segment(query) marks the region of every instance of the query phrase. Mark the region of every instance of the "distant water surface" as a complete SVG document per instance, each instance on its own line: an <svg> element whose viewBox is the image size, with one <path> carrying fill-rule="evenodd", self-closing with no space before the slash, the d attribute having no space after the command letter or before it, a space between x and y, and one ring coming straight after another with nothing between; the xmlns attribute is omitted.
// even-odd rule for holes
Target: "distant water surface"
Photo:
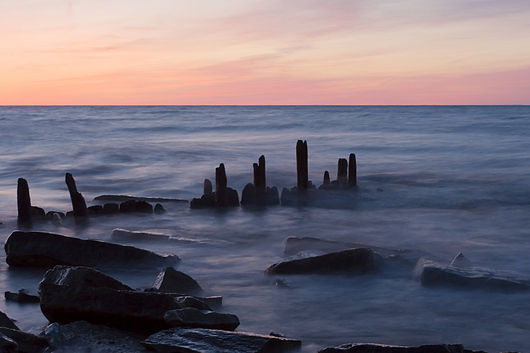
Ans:
<svg viewBox="0 0 530 353"><path fill-rule="evenodd" d="M474 264L526 279L530 271L530 112L529 106L386 106L376 107L342 106L237 107L225 106L159 106L119 107L82 106L78 107L0 107L0 235L3 241L16 227L16 178L25 177L30 185L33 204L50 209L67 210L71 207L64 180L67 170L76 177L78 187L88 201L101 194L124 194L190 199L201 195L203 178L214 179L215 166L224 161L230 185L240 191L252 178L252 165L262 153L267 159L267 184L291 188L296 182L295 144L298 139L308 140L310 180L320 185L325 169L336 178L337 159L354 152L358 161L359 191L355 199L334 209L273 207L259 212L240 209L223 212L189 209L184 205L168 205L168 213L162 216L101 217L82 229L67 221L62 226L41 224L35 229L108 241L113 227L157 231L203 243L180 242L174 245L136 244L159 252L175 253L183 259L178 268L196 278L209 293L225 296L225 309L240 316L241 330L263 333L278 332L304 340L304 352L315 352L321 347L351 342L372 342L398 344L462 343L470 349L530 351L530 294L422 287L408 270L397 269L372 276L281 276L291 289L278 288L262 271L269 265L283 259L283 240L288 236L311 236L392 248L413 249L446 264L461 250ZM8 269L3 253L0 262L0 290L36 289L43 272ZM38 307L0 302L0 308L19 321L20 327L37 332L46 322ZM131 271L109 272L134 287L150 287L157 270Z"/></svg>

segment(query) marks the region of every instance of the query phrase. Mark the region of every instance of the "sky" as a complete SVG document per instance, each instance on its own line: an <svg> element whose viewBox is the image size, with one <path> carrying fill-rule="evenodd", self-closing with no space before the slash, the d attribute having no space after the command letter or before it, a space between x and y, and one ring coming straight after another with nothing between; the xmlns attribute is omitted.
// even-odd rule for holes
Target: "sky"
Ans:
<svg viewBox="0 0 530 353"><path fill-rule="evenodd" d="M163 104L336 104L530 104L530 0L171 0L0 0L0 105Z"/></svg>

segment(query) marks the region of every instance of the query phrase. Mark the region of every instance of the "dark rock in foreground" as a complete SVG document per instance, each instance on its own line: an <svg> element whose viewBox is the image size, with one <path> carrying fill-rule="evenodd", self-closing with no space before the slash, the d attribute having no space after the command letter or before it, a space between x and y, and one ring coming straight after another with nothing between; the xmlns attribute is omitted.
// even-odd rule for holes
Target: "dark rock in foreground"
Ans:
<svg viewBox="0 0 530 353"><path fill-rule="evenodd" d="M530 290L530 284L528 281L502 276L489 271L471 267L467 268L452 266L444 266L432 261L420 259L416 269L417 273L420 277L422 285L427 286L450 286L474 289L498 290L505 291L526 290Z"/></svg>
<svg viewBox="0 0 530 353"><path fill-rule="evenodd" d="M29 294L26 290L22 289L17 293L6 291L5 293L5 297L6 301L12 301L20 303L38 303L40 302L40 298L38 296Z"/></svg>
<svg viewBox="0 0 530 353"><path fill-rule="evenodd" d="M49 340L52 352L69 353L85 353L89 352L98 353L147 353L148 351L140 342L145 336L132 332L109 327L101 325L96 325L83 321L78 321L67 324L51 323L44 331L44 337Z"/></svg>
<svg viewBox="0 0 530 353"><path fill-rule="evenodd" d="M183 327L200 328L215 329L233 331L239 326L239 321L238 317L232 314L223 313L219 313L211 311L200 310L193 308L182 308L184 309L171 310L165 313L164 318L169 325L173 327Z"/></svg>
<svg viewBox="0 0 530 353"><path fill-rule="evenodd" d="M8 337L12 340L18 344L18 353L32 353L41 352L48 346L48 342L45 338L41 337L28 333L18 330L2 327L0 327L0 334L4 336Z"/></svg>
<svg viewBox="0 0 530 353"><path fill-rule="evenodd" d="M472 351L466 350L459 344L424 345L415 347L396 346L373 344L347 344L334 348L329 348L319 351L319 353L475 353Z"/></svg>
<svg viewBox="0 0 530 353"><path fill-rule="evenodd" d="M172 255L162 256L149 251L133 247L92 240L84 240L50 233L14 231L5 242L5 249L7 256L6 261L10 266L33 267L52 267L56 265L75 265L99 267L104 266L130 267L137 268L141 266L169 266L179 262L179 257Z"/></svg>
<svg viewBox="0 0 530 353"><path fill-rule="evenodd" d="M6 314L0 311L0 327L4 327L17 330L19 329L16 325L13 320L9 318Z"/></svg>
<svg viewBox="0 0 530 353"><path fill-rule="evenodd" d="M205 329L194 329L174 328L174 329L162 331L152 335L142 342L145 346L157 352L170 353L168 352L183 353L285 353L295 351L301 349L301 341L273 336L268 336L237 332Z"/></svg>
<svg viewBox="0 0 530 353"><path fill-rule="evenodd" d="M19 352L19 347L18 345L15 341L8 337L2 334L0 334L0 352L5 353L15 353Z"/></svg>
<svg viewBox="0 0 530 353"><path fill-rule="evenodd" d="M178 271L171 267L168 267L162 272L157 276L153 285L153 289L157 291L169 293L181 293L190 294L199 292L202 290L200 286L193 278L182 272Z"/></svg>
<svg viewBox="0 0 530 353"><path fill-rule="evenodd" d="M120 327L129 327L153 332L157 330L170 327L164 319L164 315L168 310L180 309L184 306L174 297L163 293L134 291L122 283L96 270L85 267L77 267L57 266L51 270L47 271L39 286L39 292L41 300L41 309L44 315L52 322L67 323L80 320Z"/></svg>
<svg viewBox="0 0 530 353"><path fill-rule="evenodd" d="M308 274L312 273L317 274L346 273L355 274L362 274L372 272L378 269L381 261L381 257L368 248L356 248L322 255L278 263L270 266L265 272L269 274Z"/></svg>

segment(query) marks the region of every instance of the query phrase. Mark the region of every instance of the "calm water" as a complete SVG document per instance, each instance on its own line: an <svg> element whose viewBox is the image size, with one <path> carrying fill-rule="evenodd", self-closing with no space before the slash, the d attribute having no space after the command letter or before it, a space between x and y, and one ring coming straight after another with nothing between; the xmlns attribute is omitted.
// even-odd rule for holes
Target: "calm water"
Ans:
<svg viewBox="0 0 530 353"><path fill-rule="evenodd" d="M530 107L155 107L0 107L0 235L3 242L16 227L16 180L24 176L30 185L33 204L48 209L71 209L63 173L73 172L80 190L88 201L101 194L127 194L191 199L201 194L203 178L214 179L214 169L221 161L226 165L229 185L239 190L252 179L252 165L262 153L267 157L267 184L285 188L295 185L295 145L298 138L308 140L310 179L320 185L324 169L335 176L337 159L355 151L357 155L360 192L346 209L272 207L264 211L234 210L226 212L190 210L184 205L168 205L168 213L162 216L101 217L82 229L67 221L61 226L50 224L37 225L35 229L108 241L113 228L157 231L183 238L209 241L197 243L183 242L172 245L140 244L145 248L178 255L183 259L178 268L196 278L209 294L225 296L225 310L239 315L242 329L265 334L273 331L304 340L304 352L316 352L320 347L352 342L373 342L395 344L462 343L471 349L530 351L530 294L422 287L413 277L411 269L390 269L374 276L281 276L292 288L280 289L262 272L268 265L283 259L283 240L288 236L311 236L395 248L413 249L446 263L460 250L476 265L527 279L530 265ZM0 291L37 288L42 272L8 269L3 253L0 268ZM1 301L0 306L24 328L37 333L46 322L37 306L22 306ZM158 270L125 270L108 272L136 288L150 286Z"/></svg>

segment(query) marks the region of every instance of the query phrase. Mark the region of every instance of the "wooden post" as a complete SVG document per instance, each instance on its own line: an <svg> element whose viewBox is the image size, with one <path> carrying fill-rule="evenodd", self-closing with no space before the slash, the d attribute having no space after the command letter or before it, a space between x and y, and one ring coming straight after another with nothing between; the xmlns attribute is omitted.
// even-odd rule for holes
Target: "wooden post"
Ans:
<svg viewBox="0 0 530 353"><path fill-rule="evenodd" d="M255 185L257 191L259 192L267 190L266 189L266 183L265 162L265 158L262 154L259 159L259 163L255 163L253 164L254 172L254 187Z"/></svg>
<svg viewBox="0 0 530 353"><path fill-rule="evenodd" d="M325 171L324 174L323 184L325 185L329 185L330 183L330 176L328 171Z"/></svg>
<svg viewBox="0 0 530 353"><path fill-rule="evenodd" d="M299 191L304 191L308 189L308 158L307 141L298 140L296 147L297 169L297 186Z"/></svg>
<svg viewBox="0 0 530 353"><path fill-rule="evenodd" d="M211 194L213 191L213 187L211 181L209 179L205 179L204 181L203 188L203 194L206 195Z"/></svg>
<svg viewBox="0 0 530 353"><path fill-rule="evenodd" d="M341 185L347 184L348 176L347 178L348 168L348 163L346 159L340 158L338 161L338 165L337 178L338 184Z"/></svg>
<svg viewBox="0 0 530 353"><path fill-rule="evenodd" d="M356 155L352 152L349 156L349 166L348 173L349 171L348 179L348 183L350 187L353 187L357 185L357 176L356 159Z"/></svg>
<svg viewBox="0 0 530 353"><path fill-rule="evenodd" d="M86 217L88 213L86 203L82 194L78 192L75 181L71 173L66 173L65 180L70 194L73 210L74 216L79 217Z"/></svg>
<svg viewBox="0 0 530 353"><path fill-rule="evenodd" d="M18 218L18 223L27 223L31 222L31 203L29 190L29 186L27 182L24 178L19 178L17 184L17 196Z"/></svg>

